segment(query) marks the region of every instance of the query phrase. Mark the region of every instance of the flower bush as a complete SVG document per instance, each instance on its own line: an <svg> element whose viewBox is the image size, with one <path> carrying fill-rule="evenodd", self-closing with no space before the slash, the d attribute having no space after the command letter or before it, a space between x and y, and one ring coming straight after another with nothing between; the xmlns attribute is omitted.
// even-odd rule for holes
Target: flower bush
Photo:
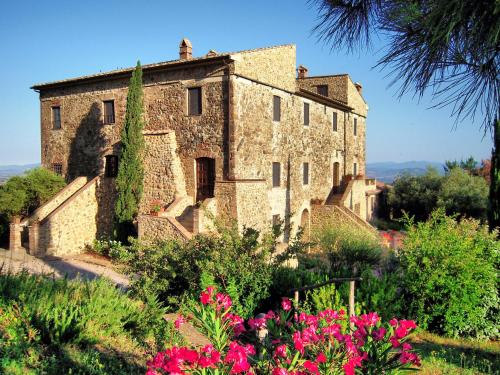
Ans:
<svg viewBox="0 0 500 375"><path fill-rule="evenodd" d="M147 363L147 375L168 374L258 374L285 375L328 374L351 374L358 373L369 374L394 373L400 370L411 370L420 365L419 358L407 341L408 335L417 327L413 321L392 319L389 323L382 323L378 315L374 312L358 316L347 317L344 311L325 310L313 315L294 310L290 299L283 299L280 310L268 312L245 322L242 318L232 313L232 302L228 295L216 292L215 288L209 286L200 296L200 303L190 307L190 318L195 326L208 337L211 343L200 349L174 346L158 354ZM180 316L175 325L181 325L185 318Z"/></svg>

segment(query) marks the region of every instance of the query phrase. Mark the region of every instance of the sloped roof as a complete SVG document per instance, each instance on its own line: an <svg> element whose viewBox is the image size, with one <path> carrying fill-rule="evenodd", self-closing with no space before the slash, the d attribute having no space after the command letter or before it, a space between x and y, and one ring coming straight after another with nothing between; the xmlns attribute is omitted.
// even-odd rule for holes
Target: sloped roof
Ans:
<svg viewBox="0 0 500 375"><path fill-rule="evenodd" d="M292 46L294 44L285 44L287 45L282 45L250 49L233 52L227 52L212 54L210 56L206 55L187 59L182 59L170 60L156 63L148 64L142 66L143 71L158 69L182 64L191 65L189 64L207 63L222 60L236 54L256 52L260 51L288 46ZM88 75L43 83L35 84L30 88L36 90L88 80L96 80L107 77L127 75L127 74L131 74L135 67L129 67Z"/></svg>

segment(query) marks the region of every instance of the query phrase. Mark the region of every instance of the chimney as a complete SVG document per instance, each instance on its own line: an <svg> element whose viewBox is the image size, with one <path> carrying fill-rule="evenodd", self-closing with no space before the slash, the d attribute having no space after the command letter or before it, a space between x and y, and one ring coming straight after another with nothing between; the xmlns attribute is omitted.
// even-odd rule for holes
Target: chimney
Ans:
<svg viewBox="0 0 500 375"><path fill-rule="evenodd" d="M300 64L297 70L299 79L306 78L308 74L308 70L305 66L301 65Z"/></svg>
<svg viewBox="0 0 500 375"><path fill-rule="evenodd" d="M181 60L185 60L193 58L192 57L192 46L190 41L186 38L184 38L181 42L179 46L179 57Z"/></svg>
<svg viewBox="0 0 500 375"><path fill-rule="evenodd" d="M362 95L362 87L361 83L358 82L354 83L354 84L359 94Z"/></svg>
<svg viewBox="0 0 500 375"><path fill-rule="evenodd" d="M218 52L212 49L206 54L206 57L213 57L218 55Z"/></svg>

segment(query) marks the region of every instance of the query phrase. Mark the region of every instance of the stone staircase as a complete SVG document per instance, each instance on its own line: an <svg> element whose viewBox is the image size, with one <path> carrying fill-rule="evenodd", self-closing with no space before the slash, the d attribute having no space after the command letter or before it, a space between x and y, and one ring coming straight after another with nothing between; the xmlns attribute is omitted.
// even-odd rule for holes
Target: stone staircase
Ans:
<svg viewBox="0 0 500 375"><path fill-rule="evenodd" d="M194 221L194 206L191 205L186 207L182 214L176 217L177 221L188 231L192 233L194 233L195 229Z"/></svg>
<svg viewBox="0 0 500 375"><path fill-rule="evenodd" d="M107 183L99 177L90 178L86 177L78 177L70 183L50 200L36 210L28 217L23 219L13 218L10 227L10 250L17 251L25 251L31 255L38 256L60 256L81 253L86 245L92 243L105 223L111 222L102 211L101 201L111 201L107 193Z"/></svg>
<svg viewBox="0 0 500 375"><path fill-rule="evenodd" d="M372 233L377 234L377 229L349 208L346 203L353 188L355 179L350 174L344 177L339 187L333 187L330 193L324 203L327 206L334 206L336 212L350 222L363 229L367 230Z"/></svg>

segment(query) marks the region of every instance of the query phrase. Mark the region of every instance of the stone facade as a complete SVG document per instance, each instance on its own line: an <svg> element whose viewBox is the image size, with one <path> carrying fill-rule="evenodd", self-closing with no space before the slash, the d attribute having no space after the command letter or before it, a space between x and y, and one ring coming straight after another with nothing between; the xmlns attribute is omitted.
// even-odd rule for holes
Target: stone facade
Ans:
<svg viewBox="0 0 500 375"><path fill-rule="evenodd" d="M177 229L179 224L190 233L209 230L212 226L195 205L201 194L200 186L209 181L203 196L212 212L218 217L237 221L239 228L250 226L266 232L276 218L285 219L292 228L284 237L285 242L300 226L309 225L312 200L324 204L342 204L355 211L341 199L355 184L355 191L348 192L360 209L355 213L363 219L370 217L370 206L367 200L368 185L343 183L354 173L361 182L365 171L366 117L368 108L361 94L361 88L346 75L296 78L296 54L294 44L233 53L215 54L193 58L189 41L182 41L179 60L143 66L144 104L145 113L144 194L140 209L139 234L143 238L188 237L185 232ZM82 176L104 176L106 156L120 154L120 135L125 113L127 89L132 68L34 86L40 93L41 118L42 164L49 168L61 164L63 174L70 182ZM115 192L112 178L101 177L106 183L98 184L100 213L96 217L96 228L89 229L89 237L107 234L112 221ZM189 93L192 88L200 88L200 113L190 113ZM159 217L149 217L153 202L161 201L166 209ZM114 101L114 122L105 115L105 101ZM273 185L273 163L280 163L279 187ZM54 107L60 107L61 127L54 126L52 115ZM275 95L280 98L280 120L273 121ZM328 85L328 96L318 95L317 85ZM305 162L309 170L308 183L304 178ZM305 121L305 106L309 107L309 122ZM75 218L85 214L75 212ZM336 129L332 122L336 115ZM91 204L88 212L95 212Z"/></svg>

